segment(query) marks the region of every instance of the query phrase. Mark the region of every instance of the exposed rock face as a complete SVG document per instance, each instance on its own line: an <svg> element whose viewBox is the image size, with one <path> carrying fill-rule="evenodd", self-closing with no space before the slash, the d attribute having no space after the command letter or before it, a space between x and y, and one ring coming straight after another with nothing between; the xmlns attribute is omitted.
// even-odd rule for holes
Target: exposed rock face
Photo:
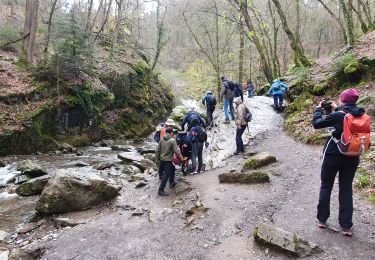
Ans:
<svg viewBox="0 0 375 260"><path fill-rule="evenodd" d="M98 176L94 175L89 175L89 176L76 173L72 174L61 172L56 174L56 176L49 181L42 193L36 206L36 210L41 213L48 214L60 213L78 210L84 210L113 198L118 195L120 188L119 186L112 185Z"/></svg>
<svg viewBox="0 0 375 260"><path fill-rule="evenodd" d="M22 184L16 188L16 193L21 196L29 196L41 194L43 190L47 184L51 177L51 176L46 175L44 176L38 177L30 180Z"/></svg>
<svg viewBox="0 0 375 260"><path fill-rule="evenodd" d="M265 225L266 224L261 224L255 228L253 233L254 235L254 239L259 242L269 245L275 246L280 249L291 253L301 257L307 256L312 254L317 253L322 251L317 245L303 239L296 235L278 228L273 227Z"/></svg>
<svg viewBox="0 0 375 260"><path fill-rule="evenodd" d="M269 177L267 173L260 171L258 172L237 173L224 173L219 175L218 177L220 182L223 183L245 183L249 184L254 183L262 183L269 182Z"/></svg>
<svg viewBox="0 0 375 260"><path fill-rule="evenodd" d="M39 177L47 174L47 173L42 167L35 163L30 160L26 160L21 162L18 164L17 170L21 171L21 173L28 176L32 178Z"/></svg>
<svg viewBox="0 0 375 260"><path fill-rule="evenodd" d="M261 153L260 153L250 157L249 159L245 161L243 168L243 170L257 169L268 165L277 161L276 157L273 156L267 152L263 152Z"/></svg>

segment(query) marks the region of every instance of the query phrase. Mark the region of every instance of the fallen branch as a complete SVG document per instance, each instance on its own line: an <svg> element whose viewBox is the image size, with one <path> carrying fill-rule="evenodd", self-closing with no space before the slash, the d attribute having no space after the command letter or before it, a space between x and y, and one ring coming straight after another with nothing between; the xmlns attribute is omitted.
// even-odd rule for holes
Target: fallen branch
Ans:
<svg viewBox="0 0 375 260"><path fill-rule="evenodd" d="M22 40L27 37L30 33L30 32L26 34L25 35L18 39L9 41L4 44L1 45L0 48L2 48L10 44L16 43Z"/></svg>

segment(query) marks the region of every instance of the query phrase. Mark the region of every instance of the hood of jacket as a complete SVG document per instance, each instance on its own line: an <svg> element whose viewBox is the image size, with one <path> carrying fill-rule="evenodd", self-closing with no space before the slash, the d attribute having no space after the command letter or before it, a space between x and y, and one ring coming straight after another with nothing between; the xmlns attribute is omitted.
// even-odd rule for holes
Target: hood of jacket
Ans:
<svg viewBox="0 0 375 260"><path fill-rule="evenodd" d="M172 138L172 135L168 133L162 138L166 141L167 141Z"/></svg>
<svg viewBox="0 0 375 260"><path fill-rule="evenodd" d="M237 106L241 104L242 104L242 100L241 97L236 97L233 101Z"/></svg>
<svg viewBox="0 0 375 260"><path fill-rule="evenodd" d="M365 112L366 111L362 108L358 107L354 104L345 104L338 109L341 110L345 112L353 115L354 116L360 116L364 114Z"/></svg>

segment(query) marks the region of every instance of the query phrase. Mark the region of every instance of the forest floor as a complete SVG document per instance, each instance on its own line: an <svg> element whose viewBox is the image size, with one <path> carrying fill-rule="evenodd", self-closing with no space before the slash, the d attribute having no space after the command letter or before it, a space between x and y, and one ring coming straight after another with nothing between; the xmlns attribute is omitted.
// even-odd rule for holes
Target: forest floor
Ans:
<svg viewBox="0 0 375 260"><path fill-rule="evenodd" d="M321 147L309 146L295 141L283 132L283 126L281 120L265 132L256 136L247 149L248 153L268 151L277 157L278 162L266 168L270 175L270 183L253 185L220 184L218 178L219 174L242 168L245 156L234 156L228 159L226 165L197 175L187 176L193 190L189 193L180 195L169 189L170 197L158 197L156 193L159 183L156 177L143 189L136 191L124 187L119 198L113 203L117 210L98 215L86 223L65 230L48 243L43 259L228 259L286 259L291 257L270 248L255 243L252 237L252 233L257 224L265 222L294 233L320 246L324 252L308 257L308 259L372 259L375 254L375 209L371 204L355 195L353 220L354 224L354 234L352 238L342 236L339 232L337 217L338 211L337 184L332 194L331 217L328 222L332 229L324 230L317 228L315 219L320 181ZM191 224L187 223L185 211L199 200L208 210L197 213ZM134 216L135 208L142 213L138 216ZM81 212L81 217L86 218L85 214Z"/></svg>

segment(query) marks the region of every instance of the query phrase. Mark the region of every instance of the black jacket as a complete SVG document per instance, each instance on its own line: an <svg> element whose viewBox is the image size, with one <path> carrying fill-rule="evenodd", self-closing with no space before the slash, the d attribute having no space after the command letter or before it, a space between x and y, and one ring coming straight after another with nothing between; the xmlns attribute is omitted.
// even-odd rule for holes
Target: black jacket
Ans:
<svg viewBox="0 0 375 260"><path fill-rule="evenodd" d="M348 104L343 106L336 109L336 111L323 118L322 113L322 108L318 107L315 110L313 116L312 124L315 129L331 127L333 128L332 136L337 139L340 139L343 132L343 121L346 113L350 113L354 116L359 116L363 115L366 111L362 108L358 108L355 104ZM336 143L329 137L326 141L324 148L325 154L341 154L338 148Z"/></svg>
<svg viewBox="0 0 375 260"><path fill-rule="evenodd" d="M215 96L212 94L207 94L202 100L203 105L206 105L207 107L207 109L214 110L217 103Z"/></svg>

